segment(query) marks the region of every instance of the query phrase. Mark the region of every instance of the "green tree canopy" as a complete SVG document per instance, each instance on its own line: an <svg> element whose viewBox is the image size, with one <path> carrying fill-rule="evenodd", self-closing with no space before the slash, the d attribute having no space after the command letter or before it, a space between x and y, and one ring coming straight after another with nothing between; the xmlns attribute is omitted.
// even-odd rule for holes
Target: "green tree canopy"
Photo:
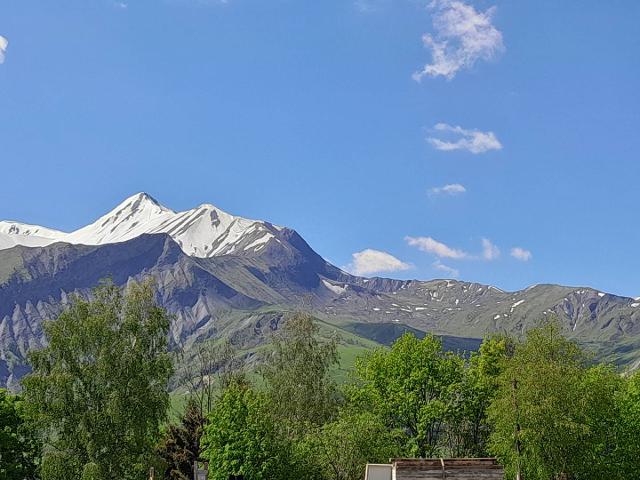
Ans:
<svg viewBox="0 0 640 480"><path fill-rule="evenodd" d="M413 456L422 457L439 456L443 447L443 437L456 395L456 390L463 378L464 360L455 354L444 352L440 340L430 335L421 340L409 332L396 341L390 349L380 348L358 360L356 364L356 386L351 393L352 400L360 404L360 408L374 412L381 416L390 429L398 429L405 433L405 452Z"/></svg>
<svg viewBox="0 0 640 480"><path fill-rule="evenodd" d="M513 340L503 335L492 335L484 339L478 352L472 353L466 364L462 377L458 384L451 386L454 391L449 409L445 434L446 448L448 455L455 457L488 457L488 441L491 428L487 419L487 410L495 394L498 384L498 379L508 357L513 354Z"/></svg>
<svg viewBox="0 0 640 480"><path fill-rule="evenodd" d="M304 465L304 471L311 474L308 478L313 478L319 480L362 480L367 463L387 463L391 457L398 457L402 455L401 436L400 432L389 430L380 417L369 412L342 411L338 418L307 434L299 446L298 457Z"/></svg>
<svg viewBox="0 0 640 480"><path fill-rule="evenodd" d="M280 480L297 478L292 460L292 445L287 437L283 435L274 416L267 397L262 393L257 392L245 384L232 384L225 391L222 397L214 406L208 417L208 421L202 440L203 455L209 462L209 479L216 480L243 479L241 480Z"/></svg>
<svg viewBox="0 0 640 480"><path fill-rule="evenodd" d="M281 332L273 338L273 350L266 360L262 371L270 401L274 412L294 433L305 430L305 425L321 425L332 417L337 410L338 394L336 385L330 375L330 370L338 363L337 342L334 338L324 342L320 339L318 327L309 314L297 313L287 320Z"/></svg>
<svg viewBox="0 0 640 480"><path fill-rule="evenodd" d="M515 476L519 470L525 480L545 480L564 477L570 479L589 479L614 478L620 471L614 467L616 444L615 435L617 418L615 402L622 379L607 367L590 367L589 359L576 343L565 338L556 323L550 323L540 328L529 331L525 341L517 345L514 354L500 374L496 397L489 410L489 416L494 428L490 442L492 451L505 465L509 475Z"/></svg>
<svg viewBox="0 0 640 480"><path fill-rule="evenodd" d="M29 480L35 478L38 456L40 452L40 446L36 434L27 418L24 404L18 396L10 394L7 390L0 389L0 480Z"/></svg>
<svg viewBox="0 0 640 480"><path fill-rule="evenodd" d="M157 306L151 283L130 284L124 293L113 284L104 284L95 290L93 301L74 298L68 308L56 319L43 324L48 346L30 356L33 372L23 380L25 396L33 409L34 418L45 438L49 455L45 456L42 474L43 480L62 477L76 480L83 475L94 476L99 472L105 479L126 480L140 477L149 465L161 422L165 419L169 401L167 385L172 372L172 361L167 349L169 318L165 310Z"/></svg>

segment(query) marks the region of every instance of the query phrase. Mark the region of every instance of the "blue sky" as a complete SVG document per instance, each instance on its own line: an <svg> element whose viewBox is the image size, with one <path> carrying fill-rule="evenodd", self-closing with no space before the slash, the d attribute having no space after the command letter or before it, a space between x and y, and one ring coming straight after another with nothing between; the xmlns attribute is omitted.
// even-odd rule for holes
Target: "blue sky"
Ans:
<svg viewBox="0 0 640 480"><path fill-rule="evenodd" d="M206 201L235 214L294 227L329 261L367 274L426 279L450 276L515 289L542 282L583 285L630 296L640 296L639 154L640 98L640 2L630 1L601 2L438 0L433 4L417 0L230 0L226 2L199 0L0 0L0 49L0 167L0 217L69 230L87 224L136 191L146 191L172 209L188 209Z"/></svg>

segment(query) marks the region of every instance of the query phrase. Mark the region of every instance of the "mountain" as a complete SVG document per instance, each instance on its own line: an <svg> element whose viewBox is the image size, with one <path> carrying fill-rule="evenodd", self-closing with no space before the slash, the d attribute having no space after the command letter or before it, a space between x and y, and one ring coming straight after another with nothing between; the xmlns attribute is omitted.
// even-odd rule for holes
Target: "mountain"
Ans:
<svg viewBox="0 0 640 480"><path fill-rule="evenodd" d="M111 211L91 224L70 233L66 233L46 228L12 222L0 222L0 249L10 248L16 245L31 246L43 246L58 242L88 245L100 245L123 242L145 234L166 233L176 241L187 255L203 258L228 254L240 249L257 251L274 238L281 228L266 222L251 220L231 215L209 204L205 204L191 210L180 212L175 212L161 205L147 193L139 193L127 199Z"/></svg>
<svg viewBox="0 0 640 480"><path fill-rule="evenodd" d="M73 294L87 296L98 282L109 275L118 286L153 275L156 280L161 303L176 316L170 331L171 344L189 347L205 339L225 337L249 351L259 346L269 332L278 328L286 312L303 307L312 311L326 329L339 331L346 344L363 348L376 343L388 343L404 331L431 332L443 336L445 343L453 348L476 348L481 337L490 331L520 334L550 315L557 316L569 336L593 348L599 358L613 361L623 367L635 367L640 358L640 301L585 288L539 285L518 292L505 292L495 287L451 280L411 281L358 277L345 272L325 261L292 229L233 216L207 204L185 212L172 212L144 193L128 199L92 224L71 233L11 222L0 222L0 383L14 386L27 369L25 359L29 350L42 346L42 321L58 314Z"/></svg>

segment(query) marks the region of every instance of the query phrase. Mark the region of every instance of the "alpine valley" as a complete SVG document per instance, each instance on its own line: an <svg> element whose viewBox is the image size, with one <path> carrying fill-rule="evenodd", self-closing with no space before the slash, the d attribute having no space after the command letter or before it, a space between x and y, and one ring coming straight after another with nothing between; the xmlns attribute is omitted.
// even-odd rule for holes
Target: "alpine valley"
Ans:
<svg viewBox="0 0 640 480"><path fill-rule="evenodd" d="M506 332L518 335L552 315L558 318L569 336L592 348L599 359L613 362L622 368L636 368L640 361L640 300L613 295L584 287L577 288L554 285L537 285L517 292L506 292L492 286L450 280L408 281L354 276L326 262L293 229L233 216L209 204L184 212L173 212L145 193L132 196L92 224L70 233L16 222L0 221L0 385L15 386L28 369L26 359L29 350L39 348L43 343L42 322L58 314L73 294L88 296L101 279L109 276L117 285L154 276L162 304L175 316L170 332L172 344L188 348L206 339L229 338L251 356L278 326L286 313L303 308L311 311L326 331L339 333L343 353L391 342L407 329L421 335L428 331L441 336L449 349L476 349L483 335L492 332Z"/></svg>

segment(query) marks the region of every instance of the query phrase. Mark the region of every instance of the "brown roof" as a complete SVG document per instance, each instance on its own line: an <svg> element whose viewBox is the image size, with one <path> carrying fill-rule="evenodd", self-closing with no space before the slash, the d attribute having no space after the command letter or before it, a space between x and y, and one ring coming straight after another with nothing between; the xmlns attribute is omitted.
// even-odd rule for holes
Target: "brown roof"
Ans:
<svg viewBox="0 0 640 480"><path fill-rule="evenodd" d="M433 479L437 478L460 479L503 479L504 477L503 469L494 458L468 459L392 459L391 461L398 480L405 479Z"/></svg>

